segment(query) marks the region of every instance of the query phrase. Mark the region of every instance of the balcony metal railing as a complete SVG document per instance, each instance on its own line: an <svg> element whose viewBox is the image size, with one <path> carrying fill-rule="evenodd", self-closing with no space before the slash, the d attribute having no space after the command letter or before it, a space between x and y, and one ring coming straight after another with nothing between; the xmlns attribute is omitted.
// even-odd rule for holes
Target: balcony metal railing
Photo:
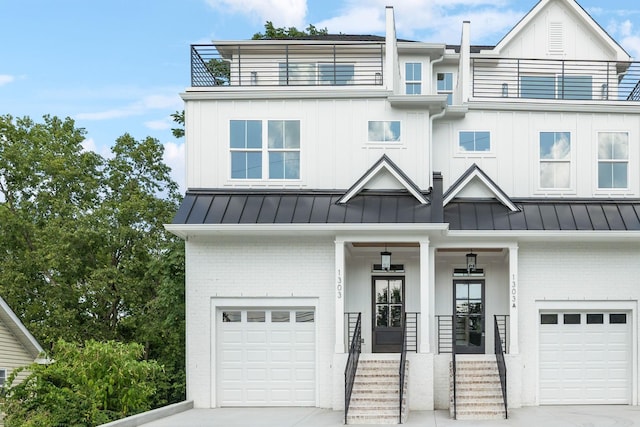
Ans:
<svg viewBox="0 0 640 427"><path fill-rule="evenodd" d="M219 43L215 45L191 45L191 87L244 86L322 86L383 85L384 60L383 55L384 43L376 42L341 43L259 43Z"/></svg>
<svg viewBox="0 0 640 427"><path fill-rule="evenodd" d="M490 58L473 58L472 63L472 93L474 98L518 98L523 99L614 101L640 101L640 62L573 60Z"/></svg>

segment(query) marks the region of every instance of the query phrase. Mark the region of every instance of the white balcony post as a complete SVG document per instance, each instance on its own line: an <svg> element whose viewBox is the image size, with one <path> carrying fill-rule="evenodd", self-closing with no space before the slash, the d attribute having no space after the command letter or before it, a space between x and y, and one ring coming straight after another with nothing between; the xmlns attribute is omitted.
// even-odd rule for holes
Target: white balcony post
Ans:
<svg viewBox="0 0 640 427"><path fill-rule="evenodd" d="M420 299L419 334L419 347L418 352L423 353L429 353L431 348L431 317L433 313L434 296L435 292L434 279L435 276L433 271L431 253L429 240L425 239L420 241Z"/></svg>
<svg viewBox="0 0 640 427"><path fill-rule="evenodd" d="M519 354L518 337L518 311L519 307L518 288L518 245L509 246L509 308L509 354Z"/></svg>
<svg viewBox="0 0 640 427"><path fill-rule="evenodd" d="M344 281L345 273L345 258L344 241L336 240L335 243L335 324L335 353L345 353L344 334L344 311L345 285Z"/></svg>

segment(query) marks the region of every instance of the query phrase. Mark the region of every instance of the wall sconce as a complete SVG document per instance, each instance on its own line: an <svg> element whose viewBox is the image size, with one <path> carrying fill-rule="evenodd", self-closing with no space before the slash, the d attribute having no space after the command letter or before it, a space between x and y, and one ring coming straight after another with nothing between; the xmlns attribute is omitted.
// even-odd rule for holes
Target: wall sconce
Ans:
<svg viewBox="0 0 640 427"><path fill-rule="evenodd" d="M471 252L467 254L466 255L467 272L469 273L476 270L476 268L477 254Z"/></svg>
<svg viewBox="0 0 640 427"><path fill-rule="evenodd" d="M381 257L381 266L382 270L389 271L391 266L391 257L392 253L387 251L386 246L385 247L385 251L384 251L380 253Z"/></svg>

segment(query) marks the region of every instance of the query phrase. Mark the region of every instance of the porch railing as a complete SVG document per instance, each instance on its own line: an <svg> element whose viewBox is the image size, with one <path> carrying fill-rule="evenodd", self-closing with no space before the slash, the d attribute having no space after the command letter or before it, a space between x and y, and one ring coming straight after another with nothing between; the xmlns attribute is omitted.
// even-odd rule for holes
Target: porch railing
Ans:
<svg viewBox="0 0 640 427"><path fill-rule="evenodd" d="M403 399L405 375L406 364L407 342L407 318L408 313L404 313L404 318L402 332L402 345L399 368L399 413L398 424L402 424Z"/></svg>
<svg viewBox="0 0 640 427"><path fill-rule="evenodd" d="M438 353L452 353L454 345L454 340L453 315L436 315L437 325L437 335Z"/></svg>
<svg viewBox="0 0 640 427"><path fill-rule="evenodd" d="M640 62L577 60L533 59L517 58L473 58L472 63L473 83L473 96L484 98L519 98L557 100L626 101L640 101Z"/></svg>
<svg viewBox="0 0 640 427"><path fill-rule="evenodd" d="M498 319L499 316L494 316L494 332L495 336L494 347L500 380L505 411L505 418L508 418L507 395L507 370L504 355L505 354L504 349L500 335Z"/></svg>
<svg viewBox="0 0 640 427"><path fill-rule="evenodd" d="M207 45L191 45L191 87L250 86L324 86L383 85L384 42L371 41L349 42L320 42L308 41L304 43L292 41L271 42L262 41L250 43L224 42Z"/></svg>
<svg viewBox="0 0 640 427"><path fill-rule="evenodd" d="M361 313L358 313L356 324L354 328L354 332L349 349L349 354L345 370L345 409L344 416L345 424L347 424L347 418L350 402L352 392L358 365L359 358L361 351Z"/></svg>

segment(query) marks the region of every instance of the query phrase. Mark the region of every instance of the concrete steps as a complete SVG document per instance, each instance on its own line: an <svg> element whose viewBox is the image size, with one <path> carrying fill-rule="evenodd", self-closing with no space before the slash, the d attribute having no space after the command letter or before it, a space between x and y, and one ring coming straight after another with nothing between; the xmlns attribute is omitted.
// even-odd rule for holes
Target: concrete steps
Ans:
<svg viewBox="0 0 640 427"><path fill-rule="evenodd" d="M463 420L505 419L505 411L499 374L496 361L491 359L481 360L466 360L458 357L456 367L456 419ZM450 365L450 416L454 418L453 391L453 376L452 365Z"/></svg>
<svg viewBox="0 0 640 427"><path fill-rule="evenodd" d="M360 359L357 370L349 410L347 416L347 424L398 424L399 414L399 360L385 359ZM402 415L403 423L406 419L408 410L406 403L407 399L408 361L406 361L405 380L403 395L403 410Z"/></svg>

